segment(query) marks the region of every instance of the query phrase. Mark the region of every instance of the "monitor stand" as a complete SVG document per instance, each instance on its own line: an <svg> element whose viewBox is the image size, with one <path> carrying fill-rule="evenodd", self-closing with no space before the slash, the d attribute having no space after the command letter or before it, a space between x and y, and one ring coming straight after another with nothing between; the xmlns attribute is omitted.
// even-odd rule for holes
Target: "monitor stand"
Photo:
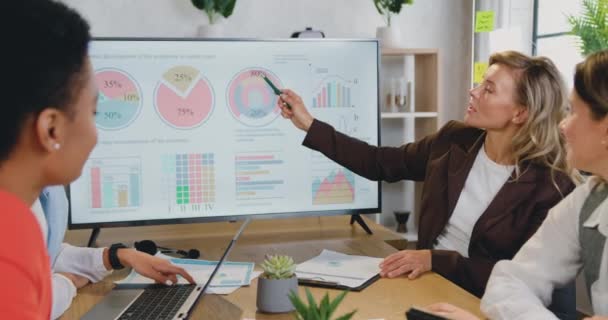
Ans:
<svg viewBox="0 0 608 320"><path fill-rule="evenodd" d="M369 227L359 214L352 214L351 217L350 224L353 225L355 221L356 222L366 231L366 233L370 235L373 234L373 233Z"/></svg>
<svg viewBox="0 0 608 320"><path fill-rule="evenodd" d="M93 228L92 232L88 241L87 247L92 247L90 248L96 247L96 241L98 237L100 232L100 228L96 227L97 228Z"/></svg>

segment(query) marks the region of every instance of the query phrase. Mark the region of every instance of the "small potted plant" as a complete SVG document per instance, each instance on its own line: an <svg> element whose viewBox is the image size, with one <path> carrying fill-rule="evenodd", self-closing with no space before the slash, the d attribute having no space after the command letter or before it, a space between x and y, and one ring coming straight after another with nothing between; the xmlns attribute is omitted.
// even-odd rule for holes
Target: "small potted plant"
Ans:
<svg viewBox="0 0 608 320"><path fill-rule="evenodd" d="M265 260L261 266L264 272L258 279L257 298L257 307L261 312L272 313L280 313L293 311L294 307L289 298L289 292L298 292L298 281L295 273L296 265L291 257L279 255L269 255Z"/></svg>
<svg viewBox="0 0 608 320"><path fill-rule="evenodd" d="M348 291L344 291L331 301L327 292L317 306L317 304L314 299L308 288L306 288L306 293L308 301L308 306L300 299L298 295L292 292L289 296L290 300L296 309L296 320L331 320L331 316L335 313L335 311L346 295ZM356 312L355 310L337 318L334 320L350 320Z"/></svg>
<svg viewBox="0 0 608 320"><path fill-rule="evenodd" d="M232 15L237 0L191 0L192 3L196 8L205 12L208 18L209 23L205 25L200 25L198 29L198 35L202 37L223 37L223 26L219 23L218 23L221 17L227 18Z"/></svg>
<svg viewBox="0 0 608 320"><path fill-rule="evenodd" d="M400 47L400 31L398 27L392 25L391 16L399 14L404 4L412 5L414 0L373 0L376 8L385 20L386 26L378 27L376 35L383 47Z"/></svg>

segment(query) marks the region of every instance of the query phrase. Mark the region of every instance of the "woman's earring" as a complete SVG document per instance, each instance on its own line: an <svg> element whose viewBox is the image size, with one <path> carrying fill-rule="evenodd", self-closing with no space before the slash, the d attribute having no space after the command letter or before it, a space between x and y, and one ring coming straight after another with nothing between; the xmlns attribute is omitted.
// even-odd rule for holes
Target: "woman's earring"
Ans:
<svg viewBox="0 0 608 320"><path fill-rule="evenodd" d="M55 143L53 146L53 147L55 150L59 150L61 146L59 143Z"/></svg>

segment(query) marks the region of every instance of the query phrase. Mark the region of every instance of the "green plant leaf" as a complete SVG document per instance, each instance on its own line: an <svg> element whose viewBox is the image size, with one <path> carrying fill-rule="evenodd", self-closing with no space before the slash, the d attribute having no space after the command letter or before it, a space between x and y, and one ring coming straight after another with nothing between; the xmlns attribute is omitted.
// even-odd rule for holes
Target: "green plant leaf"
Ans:
<svg viewBox="0 0 608 320"><path fill-rule="evenodd" d="M379 14L384 15L384 11L383 8L384 8L380 2L382 0L374 0L374 4L376 8L379 13Z"/></svg>
<svg viewBox="0 0 608 320"><path fill-rule="evenodd" d="M583 10L580 16L576 16L568 15L567 19L572 28L571 34L576 35L579 39L577 43L582 54L585 55L608 48L608 0L583 0Z"/></svg>
<svg viewBox="0 0 608 320"><path fill-rule="evenodd" d="M323 320L324 319L329 319L331 315L330 301L328 292L326 293L322 299L319 304L320 314Z"/></svg>
<svg viewBox="0 0 608 320"><path fill-rule="evenodd" d="M331 303L331 309L334 310L336 309L338 305L342 302L348 292L349 291L344 291L336 297Z"/></svg>
<svg viewBox="0 0 608 320"><path fill-rule="evenodd" d="M219 13L225 18L227 18L232 15L234 8L235 8L236 0L216 0L216 8Z"/></svg>
<svg viewBox="0 0 608 320"><path fill-rule="evenodd" d="M308 301L309 307L313 307L314 309L318 309L316 302L312 294L308 288L305 289L305 290Z"/></svg>
<svg viewBox="0 0 608 320"><path fill-rule="evenodd" d="M191 2L193 5L195 7L200 10L205 10L205 0L191 0Z"/></svg>
<svg viewBox="0 0 608 320"><path fill-rule="evenodd" d="M296 292L292 291L287 295L294 306L298 315L301 315L298 318L306 320L305 316L307 315L307 308Z"/></svg>
<svg viewBox="0 0 608 320"><path fill-rule="evenodd" d="M261 266L264 271L264 277L272 279L288 279L293 277L296 267L297 267L292 258L288 256L270 255L266 257Z"/></svg>
<svg viewBox="0 0 608 320"><path fill-rule="evenodd" d="M352 318L357 311L358 310L355 310L351 312L342 316L341 316L335 320L348 320Z"/></svg>

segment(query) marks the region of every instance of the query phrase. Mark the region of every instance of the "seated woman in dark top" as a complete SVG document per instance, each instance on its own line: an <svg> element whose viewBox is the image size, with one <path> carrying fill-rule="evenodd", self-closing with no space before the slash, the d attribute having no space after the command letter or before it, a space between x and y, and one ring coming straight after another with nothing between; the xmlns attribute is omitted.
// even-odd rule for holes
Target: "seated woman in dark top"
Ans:
<svg viewBox="0 0 608 320"><path fill-rule="evenodd" d="M404 250L387 257L381 264L381 276L396 277L407 273L412 280L428 270L433 270L478 296L482 295L492 268L497 261L512 258L545 219L548 209L557 203L574 188L566 165L563 141L559 134L558 125L564 114L567 102L565 86L559 72L551 61L542 57L529 57L516 52L508 51L492 55L489 68L482 83L471 90L464 123L450 121L436 133L414 142L398 147L377 147L337 132L331 126L312 117L298 95L287 89L281 96L282 116L292 120L295 126L307 132L303 145L321 152L341 165L368 179L392 182L405 179L425 182L422 193L417 250ZM292 108L288 108L282 103L289 103Z"/></svg>

